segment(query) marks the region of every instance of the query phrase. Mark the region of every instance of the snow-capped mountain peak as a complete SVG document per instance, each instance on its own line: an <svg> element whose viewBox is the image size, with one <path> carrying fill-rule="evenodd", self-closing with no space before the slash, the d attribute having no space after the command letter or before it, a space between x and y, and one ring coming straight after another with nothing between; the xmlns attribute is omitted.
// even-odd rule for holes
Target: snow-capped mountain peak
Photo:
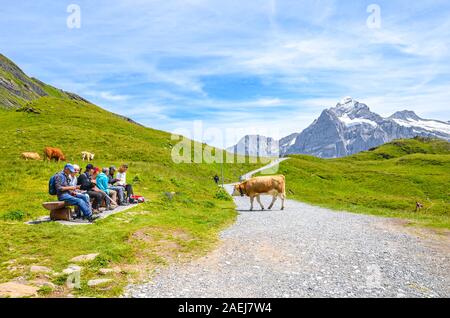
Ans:
<svg viewBox="0 0 450 318"><path fill-rule="evenodd" d="M334 114L341 123L348 127L360 125L364 124L368 124L372 126L377 126L382 119L380 116L372 112L366 104L360 103L354 99L350 97L346 97L334 107L327 110Z"/></svg>
<svg viewBox="0 0 450 318"><path fill-rule="evenodd" d="M397 119L410 121L413 120L417 121L418 120L422 120L414 111L402 110L404 111L400 111L396 112L388 118L395 119Z"/></svg>
<svg viewBox="0 0 450 318"><path fill-rule="evenodd" d="M345 97L334 107L325 109L319 117L308 127L299 134L293 134L281 139L278 143L280 155L293 154L307 154L324 158L342 157L372 148L395 139L412 138L417 136L439 138L450 141L450 122L426 119L422 119L412 111L407 110L396 112L392 116L385 118L371 111L367 105L349 97ZM230 150L235 150L239 153L254 155L274 154L276 141L266 137L258 138L248 136ZM252 143L262 141L264 145L256 146Z"/></svg>
<svg viewBox="0 0 450 318"><path fill-rule="evenodd" d="M370 110L368 106L350 97L345 97L334 107L329 109L329 111L333 112L336 116L340 117L346 115L352 119L359 117L363 118L368 117L372 117L373 113Z"/></svg>
<svg viewBox="0 0 450 318"><path fill-rule="evenodd" d="M356 101L351 97L349 96L342 98L340 102L335 106L337 107L346 108L353 107Z"/></svg>
<svg viewBox="0 0 450 318"><path fill-rule="evenodd" d="M423 130L431 132L435 134L439 137L443 137L447 136L447 139L450 139L450 126L448 122L426 119L421 118L412 111L400 111L402 112L397 112L388 118L392 120L397 124L403 127L408 127L413 129L416 131Z"/></svg>

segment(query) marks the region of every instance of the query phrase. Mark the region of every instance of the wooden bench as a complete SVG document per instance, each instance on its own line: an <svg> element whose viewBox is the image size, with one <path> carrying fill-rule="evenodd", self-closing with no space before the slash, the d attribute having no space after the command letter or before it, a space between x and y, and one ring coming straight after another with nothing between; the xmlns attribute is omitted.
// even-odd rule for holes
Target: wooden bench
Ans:
<svg viewBox="0 0 450 318"><path fill-rule="evenodd" d="M53 202L45 202L42 204L44 208L50 211L50 218L52 221L63 220L68 221L72 220L72 215L74 212L74 206L66 202L62 201L55 201Z"/></svg>

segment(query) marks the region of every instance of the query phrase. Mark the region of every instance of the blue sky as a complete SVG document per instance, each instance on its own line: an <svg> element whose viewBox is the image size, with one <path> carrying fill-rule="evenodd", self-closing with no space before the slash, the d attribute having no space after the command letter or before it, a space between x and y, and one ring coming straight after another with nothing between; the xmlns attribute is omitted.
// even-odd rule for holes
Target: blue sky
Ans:
<svg viewBox="0 0 450 318"><path fill-rule="evenodd" d="M204 128L215 127L221 129L241 128L239 133L265 133L278 138L304 129L326 108L333 107L343 96L351 96L383 115L389 115L398 110L408 109L416 111L421 117L450 120L450 1L352 1L248 0L244 1L184 0L48 1L2 1L0 8L0 51L13 60L29 74L57 87L77 93L104 108L130 117L148 126L168 131L191 130L194 120L202 120ZM81 7L81 29L69 29L66 24L67 6L73 2ZM374 2L381 10L381 28L369 28L366 22L370 14L366 8ZM222 146L217 140L211 143Z"/></svg>

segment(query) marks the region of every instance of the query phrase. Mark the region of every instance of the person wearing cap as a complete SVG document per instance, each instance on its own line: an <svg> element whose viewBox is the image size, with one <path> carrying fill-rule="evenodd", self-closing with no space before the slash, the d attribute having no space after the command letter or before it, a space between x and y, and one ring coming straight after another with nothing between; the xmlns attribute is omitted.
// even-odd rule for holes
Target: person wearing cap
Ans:
<svg viewBox="0 0 450 318"><path fill-rule="evenodd" d="M80 168L77 164L73 164L74 170L75 168L75 173L71 174L70 177L70 184L73 186L77 186L78 184L78 176L80 173Z"/></svg>
<svg viewBox="0 0 450 318"><path fill-rule="evenodd" d="M82 198L77 196L76 191L80 186L74 186L70 184L71 176L75 174L76 170L72 164L66 164L63 171L57 174L55 178L55 186L57 194L58 200L67 202L72 205L78 206L84 216L91 222L95 220L90 205Z"/></svg>
<svg viewBox="0 0 450 318"><path fill-rule="evenodd" d="M118 169L114 166L112 166L109 168L108 179L109 179L108 182L109 184L113 185L118 181L120 180L114 177L115 173L117 170Z"/></svg>
<svg viewBox="0 0 450 318"><path fill-rule="evenodd" d="M78 184L78 178L80 174L80 168L77 164L73 164L73 165L75 169L75 173L71 174L73 173L70 174L71 179L70 181L70 185L75 186L79 185ZM78 197L84 200L90 207L90 198L86 191L83 191L79 189L75 191L77 197Z"/></svg>
<svg viewBox="0 0 450 318"><path fill-rule="evenodd" d="M93 199L92 207L94 213L98 213L101 204L107 195L98 188L95 181L93 181L93 175L94 167L91 163L86 166L85 172L79 176L78 181L78 185L80 185L80 189L87 192L88 196Z"/></svg>

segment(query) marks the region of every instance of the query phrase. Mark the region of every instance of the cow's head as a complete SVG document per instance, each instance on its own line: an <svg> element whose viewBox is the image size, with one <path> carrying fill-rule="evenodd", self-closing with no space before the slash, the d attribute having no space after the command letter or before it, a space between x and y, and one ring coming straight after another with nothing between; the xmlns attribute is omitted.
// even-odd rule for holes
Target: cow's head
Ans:
<svg viewBox="0 0 450 318"><path fill-rule="evenodd" d="M66 161L66 157L63 155L61 155L59 159L59 160L64 161Z"/></svg>
<svg viewBox="0 0 450 318"><path fill-rule="evenodd" d="M95 154L91 154L91 160L94 160Z"/></svg>
<svg viewBox="0 0 450 318"><path fill-rule="evenodd" d="M244 195L244 186L241 182L240 184L236 184L234 187L234 190L232 194L234 196L239 196L243 197Z"/></svg>

